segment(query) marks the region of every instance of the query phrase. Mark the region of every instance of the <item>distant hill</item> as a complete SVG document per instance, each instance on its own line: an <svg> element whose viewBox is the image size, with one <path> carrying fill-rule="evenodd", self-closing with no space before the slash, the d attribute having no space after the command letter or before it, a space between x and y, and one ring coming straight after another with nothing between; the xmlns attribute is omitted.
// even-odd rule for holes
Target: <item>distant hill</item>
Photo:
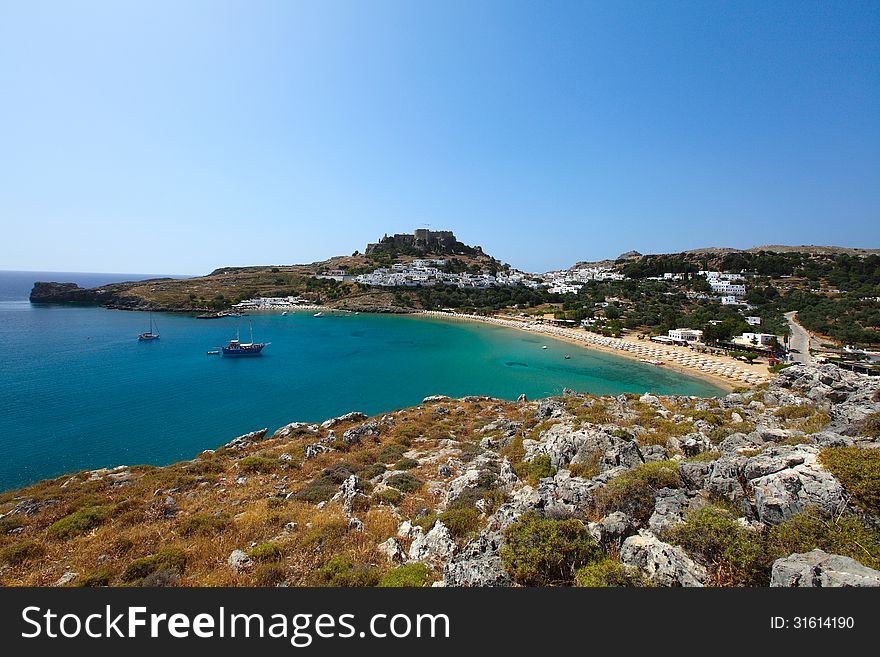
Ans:
<svg viewBox="0 0 880 657"><path fill-rule="evenodd" d="M863 256L880 254L880 249L850 247L811 245L762 245L744 249L740 249L729 247L707 247L676 252L667 252L644 255L636 251L629 251L622 254L613 260L608 259L599 261L580 261L573 265L572 269L595 266L607 267L627 261L632 261L647 257L682 255L720 257L737 253L759 253L763 252L776 253L803 253L813 255L842 255Z"/></svg>

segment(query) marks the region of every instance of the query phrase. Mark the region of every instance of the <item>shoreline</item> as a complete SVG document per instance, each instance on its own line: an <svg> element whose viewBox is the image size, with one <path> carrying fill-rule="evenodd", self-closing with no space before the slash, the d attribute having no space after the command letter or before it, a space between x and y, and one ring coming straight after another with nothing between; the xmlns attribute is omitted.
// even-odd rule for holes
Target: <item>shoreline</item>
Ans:
<svg viewBox="0 0 880 657"><path fill-rule="evenodd" d="M769 373L761 372L758 368L767 368L763 365L749 366L708 355L698 354L682 347L663 346L648 342L606 337L587 332L494 316L489 317L469 314L438 311L421 311L420 315L454 320L473 321L543 335L585 348L591 349L641 362L645 359L664 360L662 367L709 382L729 392L738 387L758 385L773 378Z"/></svg>

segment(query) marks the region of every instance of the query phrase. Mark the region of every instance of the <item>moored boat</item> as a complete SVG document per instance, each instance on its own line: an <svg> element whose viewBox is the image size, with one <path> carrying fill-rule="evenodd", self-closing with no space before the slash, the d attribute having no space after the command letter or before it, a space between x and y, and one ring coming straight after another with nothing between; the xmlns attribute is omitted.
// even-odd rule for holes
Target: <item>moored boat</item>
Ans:
<svg viewBox="0 0 880 657"><path fill-rule="evenodd" d="M221 348L222 355L230 357L242 357L259 356L264 348L271 343L255 343L253 340L252 324L250 327L251 342L247 343L242 343L237 332L237 337Z"/></svg>
<svg viewBox="0 0 880 657"><path fill-rule="evenodd" d="M155 330L154 324L152 318L152 313L150 313L150 325L149 330L145 332L138 335L138 341L147 341L159 339L160 336L157 330Z"/></svg>

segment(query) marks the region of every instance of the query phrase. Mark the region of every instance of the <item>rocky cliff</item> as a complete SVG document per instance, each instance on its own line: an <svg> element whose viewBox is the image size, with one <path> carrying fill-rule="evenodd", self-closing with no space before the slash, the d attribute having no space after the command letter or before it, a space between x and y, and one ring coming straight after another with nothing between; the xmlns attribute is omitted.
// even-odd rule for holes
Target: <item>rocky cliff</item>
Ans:
<svg viewBox="0 0 880 657"><path fill-rule="evenodd" d="M0 496L0 579L4 585L169 585L500 586L523 585L641 586L878 586L880 577L880 380L825 367L788 367L768 385L716 399L627 395L601 397L571 393L541 401L430 397L419 406L371 418L356 412L318 424L294 422L271 433L265 429L245 435L189 461L161 468L122 466L64 477Z"/></svg>

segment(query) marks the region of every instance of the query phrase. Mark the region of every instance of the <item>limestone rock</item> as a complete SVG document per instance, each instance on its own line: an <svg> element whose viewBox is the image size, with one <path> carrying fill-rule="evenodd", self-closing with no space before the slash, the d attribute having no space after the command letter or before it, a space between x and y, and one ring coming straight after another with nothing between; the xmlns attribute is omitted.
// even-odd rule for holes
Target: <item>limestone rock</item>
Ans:
<svg viewBox="0 0 880 657"><path fill-rule="evenodd" d="M244 551L237 549L230 554L227 561L228 565L234 572L239 573L249 570L253 567L253 562Z"/></svg>
<svg viewBox="0 0 880 657"><path fill-rule="evenodd" d="M446 562L443 571L443 581L445 586L466 587L481 587L508 586L512 585L512 580L504 569L499 553L501 542L501 532L484 530L479 537L468 543L461 551Z"/></svg>
<svg viewBox="0 0 880 657"><path fill-rule="evenodd" d="M451 556L457 546L448 529L439 519L429 531L423 535L417 536L409 548L409 561L426 561L441 560Z"/></svg>
<svg viewBox="0 0 880 657"><path fill-rule="evenodd" d="M324 421L321 426L328 429L333 427L341 423L353 421L358 421L367 419L366 415L360 412L351 412L341 416Z"/></svg>
<svg viewBox="0 0 880 657"><path fill-rule="evenodd" d="M226 448L231 449L242 449L263 440L268 432L268 428L264 428L259 430L255 431L239 436L223 446Z"/></svg>
<svg viewBox="0 0 880 657"><path fill-rule="evenodd" d="M386 556L389 562L396 563L402 562L404 559L404 553L398 540L393 536L377 546L378 551Z"/></svg>
<svg viewBox="0 0 880 657"><path fill-rule="evenodd" d="M368 436L378 435L379 431L378 422L369 422L362 425L346 430L343 434L342 438L345 443L349 445L359 443L363 437Z"/></svg>
<svg viewBox="0 0 880 657"><path fill-rule="evenodd" d="M66 571L63 575L56 580L52 585L54 587L62 587L67 585L77 578L78 573L71 571Z"/></svg>
<svg viewBox="0 0 880 657"><path fill-rule="evenodd" d="M880 587L880 571L868 568L852 558L827 553L819 549L801 554L793 554L788 557L778 559L773 563L770 587Z"/></svg>
<svg viewBox="0 0 880 657"><path fill-rule="evenodd" d="M631 536L624 541L620 551L620 561L624 564L640 568L645 575L658 586L703 587L706 579L706 569L691 559L682 549L663 542L647 530L640 530L637 535Z"/></svg>

